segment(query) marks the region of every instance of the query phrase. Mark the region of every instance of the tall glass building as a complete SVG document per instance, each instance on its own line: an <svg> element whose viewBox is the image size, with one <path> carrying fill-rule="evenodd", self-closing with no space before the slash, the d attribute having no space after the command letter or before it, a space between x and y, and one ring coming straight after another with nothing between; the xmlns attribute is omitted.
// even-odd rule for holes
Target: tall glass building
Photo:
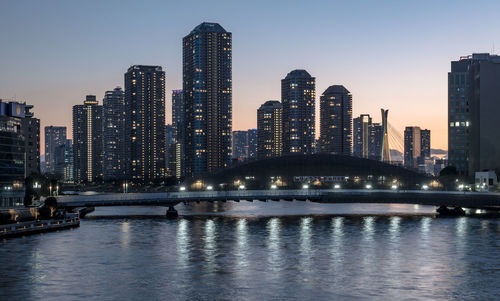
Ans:
<svg viewBox="0 0 500 301"><path fill-rule="evenodd" d="M73 106L73 150L74 158L73 162L74 166L74 181L79 182L88 182L90 183L103 180L103 107L99 105L95 95L87 95L83 105L77 105Z"/></svg>
<svg viewBox="0 0 500 301"><path fill-rule="evenodd" d="M45 172L49 174L55 174L55 168L56 159L55 152L56 148L65 144L67 136L67 128L62 126L46 126L44 130L45 130Z"/></svg>
<svg viewBox="0 0 500 301"><path fill-rule="evenodd" d="M456 167L460 175L473 176L476 171L493 169L500 173L500 133L497 128L497 122L500 111L500 104L498 100L500 96L500 56L486 53L480 53L462 57L457 61L451 61L451 70L448 74L448 145L449 165Z"/></svg>
<svg viewBox="0 0 500 301"><path fill-rule="evenodd" d="M194 28L188 35L183 38L183 97L185 109L185 139L184 144L185 156L185 171L187 176L195 176L229 166L231 162L232 108L232 35L217 23L209 23L205 22Z"/></svg>
<svg viewBox="0 0 500 301"><path fill-rule="evenodd" d="M5 207L18 206L23 204L25 192L24 188L25 170L25 144L22 129L22 119L25 118L25 105L17 102L3 102L0 99L0 139L1 143L0 152L0 207Z"/></svg>
<svg viewBox="0 0 500 301"><path fill-rule="evenodd" d="M315 138L315 78L310 75L306 70L292 70L285 78L281 80L281 92L283 112L282 118L283 126L283 155L294 153L303 154L312 154L314 150Z"/></svg>
<svg viewBox="0 0 500 301"><path fill-rule="evenodd" d="M345 155L351 155L352 139L352 95L343 85L332 85L324 91L320 98L320 148L321 152L325 153Z"/></svg>
<svg viewBox="0 0 500 301"><path fill-rule="evenodd" d="M124 92L121 87L117 87L111 91L106 91L103 100L104 128L104 163L103 172L105 181L120 180L126 178L128 155L126 148L126 141L128 138L126 131L126 109L124 97Z"/></svg>
<svg viewBox="0 0 500 301"><path fill-rule="evenodd" d="M134 65L129 68L125 75L125 104L127 107L127 136L128 134L127 150L129 153L129 175L135 182L146 183L163 179L165 172L165 87L165 73L160 66L156 66Z"/></svg>
<svg viewBox="0 0 500 301"><path fill-rule="evenodd" d="M276 100L270 100L261 105L257 112L257 157L260 159L282 156L282 106L280 102Z"/></svg>

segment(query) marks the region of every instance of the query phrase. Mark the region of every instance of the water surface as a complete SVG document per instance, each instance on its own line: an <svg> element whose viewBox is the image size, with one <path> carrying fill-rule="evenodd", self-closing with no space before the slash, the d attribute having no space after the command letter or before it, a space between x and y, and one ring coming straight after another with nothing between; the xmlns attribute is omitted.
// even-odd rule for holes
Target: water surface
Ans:
<svg viewBox="0 0 500 301"><path fill-rule="evenodd" d="M82 220L81 227L75 229L0 241L0 300L278 300L340 300L344 299L373 300L424 300L435 299L494 300L500 298L500 221L495 218L436 218L431 215L435 208L409 205L339 205L296 202L243 203L179 206L181 217L173 220L163 218L164 208L149 207L99 208L92 218Z"/></svg>

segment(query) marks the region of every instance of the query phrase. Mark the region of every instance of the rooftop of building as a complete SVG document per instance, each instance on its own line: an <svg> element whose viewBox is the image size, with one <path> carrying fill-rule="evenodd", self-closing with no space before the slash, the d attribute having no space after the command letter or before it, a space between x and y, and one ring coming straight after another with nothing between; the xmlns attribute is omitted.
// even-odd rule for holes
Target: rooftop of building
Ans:
<svg viewBox="0 0 500 301"><path fill-rule="evenodd" d="M267 108L265 107L274 108L281 108L282 106L281 102L277 100L268 100L270 101L266 101L263 105L262 103L261 108Z"/></svg>
<svg viewBox="0 0 500 301"><path fill-rule="evenodd" d="M294 78L312 78L312 77L306 70L302 69L297 69L288 73L285 79Z"/></svg>
<svg viewBox="0 0 500 301"><path fill-rule="evenodd" d="M133 65L128 68L128 72L135 70L150 71L162 71L162 67L157 65Z"/></svg>
<svg viewBox="0 0 500 301"><path fill-rule="evenodd" d="M324 94L349 94L350 92L342 85L331 85L333 86L329 86L323 93Z"/></svg>
<svg viewBox="0 0 500 301"><path fill-rule="evenodd" d="M200 24L193 29L190 34L196 33L215 32L220 33L224 33L228 32L218 23L204 22Z"/></svg>

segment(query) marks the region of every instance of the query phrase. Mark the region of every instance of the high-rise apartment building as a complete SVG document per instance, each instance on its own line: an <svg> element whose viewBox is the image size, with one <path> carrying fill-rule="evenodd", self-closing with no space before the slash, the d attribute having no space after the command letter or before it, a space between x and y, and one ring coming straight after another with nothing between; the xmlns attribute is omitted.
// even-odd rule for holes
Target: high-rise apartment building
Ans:
<svg viewBox="0 0 500 301"><path fill-rule="evenodd" d="M126 107L124 97L124 93L121 87L117 87L111 91L106 91L103 99L103 103L104 143L103 176L105 181L120 180L125 179L127 175L128 161L128 153L126 140L129 139L126 129Z"/></svg>
<svg viewBox="0 0 500 301"><path fill-rule="evenodd" d="M421 130L421 156L423 159L432 157L431 156L431 134L430 130L426 129L422 129L424 130Z"/></svg>
<svg viewBox="0 0 500 301"><path fill-rule="evenodd" d="M283 154L299 153L302 154L312 154L315 140L315 78L310 75L306 70L292 70L281 82L282 112L282 124Z"/></svg>
<svg viewBox="0 0 500 301"><path fill-rule="evenodd" d="M134 65L129 68L125 75L125 103L127 107L127 128L128 139L126 148L129 153L129 174L132 180L143 183L149 183L163 178L165 174L165 73L160 66L156 66Z"/></svg>
<svg viewBox="0 0 500 301"><path fill-rule="evenodd" d="M326 89L320 98L320 144L321 152L334 154L351 155L352 139L352 95L343 85L333 85Z"/></svg>
<svg viewBox="0 0 500 301"><path fill-rule="evenodd" d="M406 127L404 133L404 167L411 169L418 169L418 161L421 156L421 131L420 127Z"/></svg>
<svg viewBox="0 0 500 301"><path fill-rule="evenodd" d="M500 133L497 129L496 122L500 113L500 104L498 100L500 96L500 56L486 53L480 53L462 57L457 61L451 61L451 70L448 74L448 155L449 165L457 167L458 174L472 176L477 171L493 169L500 173Z"/></svg>
<svg viewBox="0 0 500 301"><path fill-rule="evenodd" d="M46 173L51 174L55 174L55 164L56 160L55 155L55 149L60 146L65 144L66 140L66 131L67 131L66 127L58 126L45 126L45 167Z"/></svg>
<svg viewBox="0 0 500 301"><path fill-rule="evenodd" d="M1 143L0 152L0 207L5 207L18 206L23 204L25 194L24 181L26 175L25 164L25 143L22 130L22 119L25 118L25 104L14 102L3 102L0 98L0 139Z"/></svg>
<svg viewBox="0 0 500 301"><path fill-rule="evenodd" d="M379 123L372 123L372 125L370 131L369 154L368 158L374 160L383 161L382 155L383 149L382 150L383 144L383 138L384 132L383 125Z"/></svg>
<svg viewBox="0 0 500 301"><path fill-rule="evenodd" d="M56 148L55 152L56 156L55 171L56 176L66 182L73 182L73 147L71 139L67 139L65 144L60 146Z"/></svg>
<svg viewBox="0 0 500 301"><path fill-rule="evenodd" d="M102 180L103 174L103 107L99 105L95 95L87 95L83 105L77 105L73 106L73 132L74 180L77 182L94 182Z"/></svg>
<svg viewBox="0 0 500 301"><path fill-rule="evenodd" d="M232 158L238 161L243 161L247 159L248 157L248 132L243 130L239 130L237 131L233 131L232 134L233 135L232 140L232 148L233 152L232 154Z"/></svg>
<svg viewBox="0 0 500 301"><path fill-rule="evenodd" d="M184 153L185 117L183 90L172 90L172 125L174 137L174 145L169 147L170 167L171 171L172 171L176 178L181 178L184 174Z"/></svg>
<svg viewBox="0 0 500 301"><path fill-rule="evenodd" d="M257 159L258 155L257 150L257 142L258 138L257 136L258 134L257 129L249 129L247 133L247 153L248 159L253 160Z"/></svg>
<svg viewBox="0 0 500 301"><path fill-rule="evenodd" d="M183 38L183 96L185 111L185 133L184 137L185 163L186 176L195 176L229 166L232 152L231 146L232 126L232 35L219 24L205 22L194 28L188 35Z"/></svg>
<svg viewBox="0 0 500 301"><path fill-rule="evenodd" d="M176 149L176 144L175 131L172 124L167 124L165 127L165 142L166 146L165 159L166 176L175 176L176 164L176 153L175 155Z"/></svg>
<svg viewBox="0 0 500 301"><path fill-rule="evenodd" d="M275 100L270 100L261 105L257 112L257 155L258 159L270 158L280 156L282 155L282 106L280 102Z"/></svg>
<svg viewBox="0 0 500 301"><path fill-rule="evenodd" d="M33 107L33 105L25 105L25 118L22 119L22 133L25 140L26 163L25 161L26 176L40 173L40 119L34 117L34 113L30 111Z"/></svg>
<svg viewBox="0 0 500 301"><path fill-rule="evenodd" d="M369 114L362 114L358 117L353 119L353 155L359 157L365 158L369 158L370 154L370 146L372 130L372 119Z"/></svg>

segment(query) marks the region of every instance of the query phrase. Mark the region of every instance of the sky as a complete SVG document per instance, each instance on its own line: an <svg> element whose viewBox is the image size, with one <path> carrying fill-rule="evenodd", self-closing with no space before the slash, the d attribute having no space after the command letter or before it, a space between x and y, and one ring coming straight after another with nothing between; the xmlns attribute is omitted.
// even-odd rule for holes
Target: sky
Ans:
<svg viewBox="0 0 500 301"><path fill-rule="evenodd" d="M201 22L218 22L233 35L233 130L256 128L256 109L269 99L280 100L282 78L293 69L305 69L316 78L317 112L321 93L330 85L343 85L353 94L353 118L365 113L370 114L375 122L380 122L380 108L389 109L389 123L402 135L405 125L431 129L431 148L447 149L447 75L451 61L472 53L485 52L496 53L495 44L500 49L500 1L494 1L282 1L278 0L256 1L102 1L20 1L0 1L0 98L22 101L35 105L34 114L41 119L43 152L43 127L50 125L66 126L71 139L72 106L83 102L85 95L93 94L101 101L105 92L123 84L124 74L129 66L136 64L162 65L167 74L167 123L171 121L171 90L182 88L182 38ZM319 135L319 119L317 114L317 131Z"/></svg>

